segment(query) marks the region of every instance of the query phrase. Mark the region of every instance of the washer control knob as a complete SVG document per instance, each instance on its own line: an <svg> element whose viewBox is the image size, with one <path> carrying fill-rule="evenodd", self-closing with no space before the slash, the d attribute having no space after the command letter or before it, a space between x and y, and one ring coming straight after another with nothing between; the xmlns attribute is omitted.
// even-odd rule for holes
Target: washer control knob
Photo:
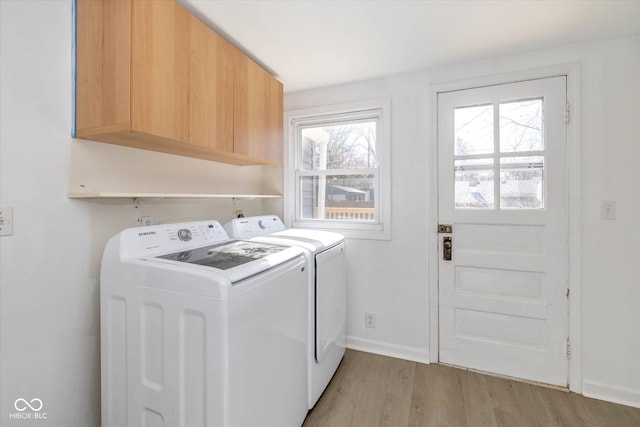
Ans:
<svg viewBox="0 0 640 427"><path fill-rule="evenodd" d="M267 227L267 225L264 220L259 220L258 224L261 229L266 229Z"/></svg>
<svg viewBox="0 0 640 427"><path fill-rule="evenodd" d="M190 241L192 238L192 234L190 230L188 229L179 229L177 233L179 240L184 241Z"/></svg>

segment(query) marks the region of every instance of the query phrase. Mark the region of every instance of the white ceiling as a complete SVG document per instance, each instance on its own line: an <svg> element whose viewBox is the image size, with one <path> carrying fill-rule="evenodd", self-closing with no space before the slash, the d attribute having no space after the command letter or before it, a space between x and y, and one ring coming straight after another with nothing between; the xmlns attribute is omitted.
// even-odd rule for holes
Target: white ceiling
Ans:
<svg viewBox="0 0 640 427"><path fill-rule="evenodd" d="M282 81L287 92L423 69L439 65L468 61L573 43L640 34L640 0L552 1L531 0L473 1L469 0L415 1L263 0L177 0L230 41L274 74Z"/></svg>

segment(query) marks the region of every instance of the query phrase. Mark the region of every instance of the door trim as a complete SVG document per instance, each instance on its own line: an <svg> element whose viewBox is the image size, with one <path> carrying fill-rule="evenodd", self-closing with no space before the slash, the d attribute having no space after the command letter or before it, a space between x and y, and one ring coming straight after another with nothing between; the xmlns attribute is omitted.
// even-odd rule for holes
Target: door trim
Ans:
<svg viewBox="0 0 640 427"><path fill-rule="evenodd" d="M431 129L429 151L432 172L427 187L429 194L427 198L430 203L428 248L429 252L429 362L436 363L439 359L439 347L438 236L437 232L438 210L438 93L446 92L560 76L567 76L567 99L571 108L570 119L567 129L568 210L569 252L568 256L570 297L569 302L569 334L571 345L571 357L569 361L569 390L582 394L582 350L581 263L581 221L580 148L579 144L580 138L580 66L578 62L558 65L502 74L431 85L430 94L431 115L430 120Z"/></svg>

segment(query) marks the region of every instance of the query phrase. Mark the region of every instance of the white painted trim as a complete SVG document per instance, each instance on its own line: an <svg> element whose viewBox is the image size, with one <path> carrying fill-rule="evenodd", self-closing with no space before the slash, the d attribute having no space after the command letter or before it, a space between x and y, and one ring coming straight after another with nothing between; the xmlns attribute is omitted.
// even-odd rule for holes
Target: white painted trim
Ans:
<svg viewBox="0 0 640 427"><path fill-rule="evenodd" d="M582 389L584 396L615 403L640 408L640 390L636 390L623 387L594 382L586 381L582 385Z"/></svg>
<svg viewBox="0 0 640 427"><path fill-rule="evenodd" d="M291 125L294 113L284 112L284 135L285 133L283 152L283 221L289 228L295 215L290 209L292 197L296 197L295 190L295 180L288 172L291 166L295 164L295 150L293 146L291 146L291 141L295 141L295 128Z"/></svg>
<svg viewBox="0 0 640 427"><path fill-rule="evenodd" d="M438 93L545 78L563 75L567 76L567 98L571 108L571 118L568 128L567 140L569 208L568 216L569 226L569 287L570 291L569 320L569 333L572 345L572 353L569 365L569 387L572 392L583 393L582 374L582 346L581 267L581 222L580 205L581 197L580 174L580 63L570 63L551 66L437 84L431 85L431 129L430 154L434 160L435 177L428 189L431 195L432 208L430 212L431 218L428 244L432 254L429 258L431 270L429 288L430 303L429 348L430 362L438 362L438 335L439 331L438 316L439 302L438 285L438 245L437 224L438 218L437 189L437 146L438 138L437 127Z"/></svg>
<svg viewBox="0 0 640 427"><path fill-rule="evenodd" d="M431 95L431 135L432 141L429 145L430 149L431 163L431 181L428 186L430 196L429 225L428 223L429 235L428 247L429 251L429 347L430 362L435 363L439 362L439 293L438 289L439 277L439 256L438 233L437 229L438 223L438 209L439 205L438 200L438 135L438 86L432 88Z"/></svg>
<svg viewBox="0 0 640 427"><path fill-rule="evenodd" d="M350 349L392 357L427 364L429 363L429 354L427 349L391 344L383 342L348 336L346 338L346 347Z"/></svg>
<svg viewBox="0 0 640 427"><path fill-rule="evenodd" d="M494 85L498 85L538 79L548 78L558 76L568 75L575 69L579 67L579 63L573 61L572 63L562 64L518 71L502 73L457 81L445 82L433 84L431 88L437 93L464 90Z"/></svg>
<svg viewBox="0 0 640 427"><path fill-rule="evenodd" d="M578 393L582 393L582 308L581 263L581 163L580 128L581 130L580 89L581 85L580 68L578 63L567 64L567 98L570 105L570 122L568 127L567 144L569 191L569 285L570 292L569 307L569 329L572 351L569 367L569 390Z"/></svg>

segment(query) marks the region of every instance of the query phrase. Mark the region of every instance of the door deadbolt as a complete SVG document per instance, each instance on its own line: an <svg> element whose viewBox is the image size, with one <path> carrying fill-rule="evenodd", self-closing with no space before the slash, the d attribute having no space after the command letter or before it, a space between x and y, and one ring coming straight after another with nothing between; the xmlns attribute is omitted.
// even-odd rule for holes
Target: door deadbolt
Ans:
<svg viewBox="0 0 640 427"><path fill-rule="evenodd" d="M443 237L443 260L450 261L452 258L452 238L450 237Z"/></svg>
<svg viewBox="0 0 640 427"><path fill-rule="evenodd" d="M445 233L449 234L453 232L453 225L449 224L438 224L438 233Z"/></svg>

